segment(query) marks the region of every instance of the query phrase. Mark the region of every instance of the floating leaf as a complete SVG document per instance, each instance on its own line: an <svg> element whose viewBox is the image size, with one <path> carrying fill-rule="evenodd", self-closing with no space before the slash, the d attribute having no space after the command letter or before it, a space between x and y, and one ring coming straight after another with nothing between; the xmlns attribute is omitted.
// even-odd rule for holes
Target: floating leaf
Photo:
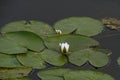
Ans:
<svg viewBox="0 0 120 80"><path fill-rule="evenodd" d="M40 36L47 36L51 34L54 34L54 31L51 26L43 22L32 20L31 20L28 22L27 22L23 20L21 21L16 21L9 23L4 26L3 27L1 31L3 33L9 32L20 31L29 31L34 33Z"/></svg>
<svg viewBox="0 0 120 80"><path fill-rule="evenodd" d="M27 52L29 53L17 55L17 59L21 62L22 65L34 68L39 68L37 69L45 68L45 64L43 59L41 58L41 54L37 52Z"/></svg>
<svg viewBox="0 0 120 80"><path fill-rule="evenodd" d="M25 67L27 68L16 68L10 69L0 68L0 79L4 79L13 78L17 78L21 77L26 76L31 72L32 68Z"/></svg>
<svg viewBox="0 0 120 80"><path fill-rule="evenodd" d="M80 69L74 70L75 69L71 70L73 69L58 68L53 68L51 69L43 70L38 73L38 75L41 79L42 80L51 80L49 79L54 80L114 80L114 78L113 78L109 75L105 73L97 71L89 70L78 70Z"/></svg>
<svg viewBox="0 0 120 80"><path fill-rule="evenodd" d="M70 69L60 68L50 68L48 69L39 71L38 76L42 76L40 75L44 76L43 75L56 76L62 76L68 72L70 71Z"/></svg>
<svg viewBox="0 0 120 80"><path fill-rule="evenodd" d="M17 67L22 67L22 66L16 58L15 55L9 55L0 53L0 67L6 67L10 68Z"/></svg>
<svg viewBox="0 0 120 80"><path fill-rule="evenodd" d="M109 57L112 53L111 50L100 48L94 48L94 50L107 54Z"/></svg>
<svg viewBox="0 0 120 80"><path fill-rule="evenodd" d="M2 46L0 46L0 52L7 53L8 54L12 54L23 53L24 51L24 54L27 50L28 49L35 51L39 51L38 52L42 50L43 48L44 50L44 45L42 39L40 37L33 33L24 31L20 31L16 32L13 32L7 33L2 36L3 38L0 39L0 44L2 44Z"/></svg>
<svg viewBox="0 0 120 80"><path fill-rule="evenodd" d="M82 49L91 47L92 46L96 46L100 44L95 40L91 38L79 35L62 35L60 36L54 36L46 38L45 43L48 48L49 49L50 49L58 51L60 50L59 42L60 43L67 42L70 46L70 50L69 48L70 52L72 52Z"/></svg>
<svg viewBox="0 0 120 80"><path fill-rule="evenodd" d="M63 55L62 54L55 51L46 49L46 51L45 49L42 53L42 56L47 63L48 61L48 63L56 66L60 66L64 65L67 61L67 58Z"/></svg>
<svg viewBox="0 0 120 80"><path fill-rule="evenodd" d="M54 28L57 30L61 30L63 34L67 34L72 32L76 30L76 33L79 34L85 35L88 36L92 36L96 35L101 32L102 32L103 28L104 28L103 24L99 21L95 19L87 17L69 17L71 18L67 18L59 21L55 23Z"/></svg>
<svg viewBox="0 0 120 80"><path fill-rule="evenodd" d="M64 75L64 80L116 80L113 78L109 75L102 72L89 70L75 70L77 71L72 71Z"/></svg>
<svg viewBox="0 0 120 80"><path fill-rule="evenodd" d="M120 57L119 56L117 61L119 66L120 64Z"/></svg>
<svg viewBox="0 0 120 80"><path fill-rule="evenodd" d="M74 52L71 54L70 53L69 60L70 62L76 65L80 66L84 64L88 61L94 66L97 67L101 67L107 65L109 61L109 59L108 55L102 52L93 50L94 49L84 49L82 50L81 50Z"/></svg>
<svg viewBox="0 0 120 80"><path fill-rule="evenodd" d="M11 40L6 38L7 37L0 36L0 52L10 54L24 53L28 50L27 49L21 46L20 47L17 43L13 43L15 42Z"/></svg>
<svg viewBox="0 0 120 80"><path fill-rule="evenodd" d="M29 78L10 78L8 79L2 79L5 80L32 80Z"/></svg>
<svg viewBox="0 0 120 80"><path fill-rule="evenodd" d="M50 68L52 69L47 69L39 72L38 75L42 80L63 80L63 75L67 73L69 70L70 72L70 69L58 68Z"/></svg>

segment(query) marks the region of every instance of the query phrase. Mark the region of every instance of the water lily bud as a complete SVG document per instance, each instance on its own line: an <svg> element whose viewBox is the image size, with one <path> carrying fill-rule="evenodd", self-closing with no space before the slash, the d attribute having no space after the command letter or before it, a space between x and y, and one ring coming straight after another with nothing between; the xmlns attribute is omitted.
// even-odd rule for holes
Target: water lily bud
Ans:
<svg viewBox="0 0 120 80"><path fill-rule="evenodd" d="M67 53L69 50L69 45L66 41L65 43L59 43L60 48L62 53Z"/></svg>
<svg viewBox="0 0 120 80"><path fill-rule="evenodd" d="M59 35L63 33L62 32L61 30L55 30L57 35L58 33Z"/></svg>

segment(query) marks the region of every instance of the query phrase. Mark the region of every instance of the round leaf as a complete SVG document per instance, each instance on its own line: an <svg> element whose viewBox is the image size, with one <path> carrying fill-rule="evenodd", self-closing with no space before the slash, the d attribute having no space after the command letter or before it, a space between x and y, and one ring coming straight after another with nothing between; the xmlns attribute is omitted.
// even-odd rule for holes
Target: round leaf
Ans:
<svg viewBox="0 0 120 80"><path fill-rule="evenodd" d="M42 39L38 36L30 32L22 31L18 31L20 32L12 32L7 34L6 36L13 40L17 43L28 48L29 49L36 51L41 51L44 47Z"/></svg>
<svg viewBox="0 0 120 80"><path fill-rule="evenodd" d="M0 67L5 67L9 68L18 67L22 67L22 66L18 61L14 55L9 55L0 53Z"/></svg>
<svg viewBox="0 0 120 80"><path fill-rule="evenodd" d="M95 19L88 17L71 17L69 18L63 19L55 23L54 28L57 30L61 30L63 34L67 34L76 30L76 33L79 34L85 35L88 36L92 36L96 35L101 32L102 32L103 28L104 28L103 24L99 21Z"/></svg>
<svg viewBox="0 0 120 80"><path fill-rule="evenodd" d="M55 51L46 49L46 51L45 49L42 53L42 56L47 63L57 66L61 66L65 64L67 62L67 58L63 55L62 54Z"/></svg>
<svg viewBox="0 0 120 80"><path fill-rule="evenodd" d="M67 80L116 80L113 78L109 75L98 71L86 70L80 70L78 71L77 69L76 71L72 71L64 75L64 79Z"/></svg>
<svg viewBox="0 0 120 80"><path fill-rule="evenodd" d="M35 34L31 32L21 31L17 31L19 32L13 32L7 33L0 37L0 44L3 44L1 45L0 46L0 52L10 54L25 53L27 50L28 49L35 51L39 51L38 52L42 50L43 48L44 50L44 45L42 39L38 36Z"/></svg>
<svg viewBox="0 0 120 80"><path fill-rule="evenodd" d="M86 53L85 51L81 50L79 51L77 51L72 53L68 56L69 58L70 63L80 66L81 66L87 62L88 60L88 52Z"/></svg>
<svg viewBox="0 0 120 80"><path fill-rule="evenodd" d="M29 31L34 33L40 36L47 36L54 33L54 31L51 26L43 22L32 20L31 20L28 22L27 22L23 20L21 21L16 21L9 23L4 26L3 27L1 31L3 33L9 32L20 31Z"/></svg>
<svg viewBox="0 0 120 80"><path fill-rule="evenodd" d="M0 79L4 79L13 78L17 78L25 76L29 76L28 75L31 71L33 69L26 67L28 68L16 68L10 69L0 68Z"/></svg>
<svg viewBox="0 0 120 80"><path fill-rule="evenodd" d="M69 48L70 51L68 52L73 52L81 49L88 48L92 46L95 46L100 44L95 40L91 38L79 35L62 35L60 36L54 36L46 38L45 43L48 48L49 49L50 49L54 50L59 51L60 49L59 43L62 43L67 42L70 46L70 50Z"/></svg>
<svg viewBox="0 0 120 80"><path fill-rule="evenodd" d="M17 55L17 60L18 58L19 62L21 62L22 65L30 67L39 69L44 68L45 68L45 64L42 58L41 59L41 54L36 52L27 52L29 53Z"/></svg>
<svg viewBox="0 0 120 80"><path fill-rule="evenodd" d="M43 70L38 73L38 76L43 80L63 80L63 75L67 73L69 70L70 72L70 69L58 68L53 68L49 69Z"/></svg>
<svg viewBox="0 0 120 80"><path fill-rule="evenodd" d="M107 65L109 62L109 58L107 54L101 52L89 50L89 61L93 66L97 67L101 67Z"/></svg>
<svg viewBox="0 0 120 80"><path fill-rule="evenodd" d="M109 58L107 54L102 52L91 49L85 49L81 50L74 52L71 54L70 53L69 60L72 64L74 64L80 66L84 64L88 61L94 66L97 67L101 67L107 65L109 61Z"/></svg>
<svg viewBox="0 0 120 80"><path fill-rule="evenodd" d="M20 53L24 53L28 50L26 48L18 45L18 44L11 40L6 38L7 37L1 36L0 37L0 52L10 54L16 54Z"/></svg>

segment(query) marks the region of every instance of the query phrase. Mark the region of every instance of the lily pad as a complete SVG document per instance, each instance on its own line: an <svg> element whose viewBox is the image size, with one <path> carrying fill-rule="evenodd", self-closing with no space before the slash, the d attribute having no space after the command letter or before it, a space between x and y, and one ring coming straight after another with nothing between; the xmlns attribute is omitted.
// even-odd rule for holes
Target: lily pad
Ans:
<svg viewBox="0 0 120 80"><path fill-rule="evenodd" d="M119 66L120 64L120 58L119 56L117 60L118 64Z"/></svg>
<svg viewBox="0 0 120 80"><path fill-rule="evenodd" d="M2 44L0 47L0 52L7 53L8 54L12 54L23 53L24 51L24 54L27 50L28 49L35 51L36 51L40 52L43 48L44 50L44 45L42 39L37 35L31 32L21 31L17 31L19 32L13 32L7 33L2 36L4 38L0 40L0 44Z"/></svg>
<svg viewBox="0 0 120 80"><path fill-rule="evenodd" d="M91 38L79 35L62 35L60 36L54 36L46 38L45 43L49 50L50 49L55 50L59 52L60 50L59 42L60 43L62 43L67 42L70 46L70 50L69 48L70 51L68 52L73 52L81 49L88 48L92 46L98 46L99 44L97 41Z"/></svg>
<svg viewBox="0 0 120 80"><path fill-rule="evenodd" d="M99 51L96 51L92 49L85 49L81 50L74 52L73 53L69 55L69 61L73 64L80 66L84 64L85 64L88 60L91 64L92 65L96 67L101 67L107 65L109 62L109 58L107 54Z"/></svg>
<svg viewBox="0 0 120 80"><path fill-rule="evenodd" d="M94 48L95 51L97 51L107 54L109 57L112 53L111 50L102 48L97 47L99 48Z"/></svg>
<svg viewBox="0 0 120 80"><path fill-rule="evenodd" d="M104 28L103 24L101 24L103 23L98 20L93 18L87 17L71 17L69 18L63 19L55 23L54 28L57 30L61 30L63 34L67 34L72 32L75 31L76 31L76 34L79 34L89 36L93 36L98 34L102 32Z"/></svg>
<svg viewBox="0 0 120 80"><path fill-rule="evenodd" d="M55 33L52 27L46 23L39 21L31 20L28 22L24 21L26 20L23 20L19 21L15 21L7 24L3 26L1 32L4 33L8 32L21 31L29 31L34 33L40 36L47 36L51 34L54 34Z"/></svg>
<svg viewBox="0 0 120 80"><path fill-rule="evenodd" d="M63 55L62 54L55 51L46 49L46 51L45 49L42 53L42 59L43 57L45 61L50 64L57 66L61 66L65 64L66 62L67 64L67 58Z"/></svg>
<svg viewBox="0 0 120 80"><path fill-rule="evenodd" d="M14 68L15 67L22 67L22 66L16 58L15 55L9 55L0 53L0 67Z"/></svg>
<svg viewBox="0 0 120 80"><path fill-rule="evenodd" d="M41 79L42 80L113 80L115 79L111 76L105 73L99 71L89 70L84 70L74 69L60 68L50 68L52 69L43 70L39 71L38 74L38 75Z"/></svg>
<svg viewBox="0 0 120 80"><path fill-rule="evenodd" d="M10 54L16 54L20 53L24 53L28 50L24 47L20 46L16 43L13 43L15 42L11 40L6 38L7 37L0 36L0 52Z"/></svg>
<svg viewBox="0 0 120 80"><path fill-rule="evenodd" d="M44 75L39 78L42 80L63 80L63 78L58 76L48 76Z"/></svg>
<svg viewBox="0 0 120 80"><path fill-rule="evenodd" d="M4 79L13 78L20 78L25 76L29 76L28 75L32 70L32 68L26 67L24 68L14 68L8 69L4 68L0 68L0 79Z"/></svg>
<svg viewBox="0 0 120 80"><path fill-rule="evenodd" d="M70 69L62 68L50 68L43 70L39 71L38 75L39 77L44 75L49 76L62 76L68 72L70 71Z"/></svg>
<svg viewBox="0 0 120 80"><path fill-rule="evenodd" d="M39 69L44 68L46 67L44 61L41 56L41 53L35 52L27 52L29 53L17 55L17 58L22 65L30 67Z"/></svg>
<svg viewBox="0 0 120 80"><path fill-rule="evenodd" d="M72 71L64 75L64 80L116 80L114 78L107 74L102 72L89 70L75 70L77 71Z"/></svg>
<svg viewBox="0 0 120 80"><path fill-rule="evenodd" d="M22 77L24 78L15 78L3 79L4 80L32 80L30 78L26 78Z"/></svg>
<svg viewBox="0 0 120 80"><path fill-rule="evenodd" d="M69 70L70 72L70 69L58 68L53 68L49 69L43 70L38 73L38 76L43 80L64 80L63 77L63 75L67 73Z"/></svg>

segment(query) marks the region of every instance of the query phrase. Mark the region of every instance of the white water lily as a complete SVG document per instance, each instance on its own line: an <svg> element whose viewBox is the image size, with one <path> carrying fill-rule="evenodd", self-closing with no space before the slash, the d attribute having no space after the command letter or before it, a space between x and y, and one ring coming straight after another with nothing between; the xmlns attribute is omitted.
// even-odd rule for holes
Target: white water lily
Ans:
<svg viewBox="0 0 120 80"><path fill-rule="evenodd" d="M69 51L69 47L70 45L66 42L64 43L59 43L60 48L62 53L67 53Z"/></svg>
<svg viewBox="0 0 120 80"><path fill-rule="evenodd" d="M62 34L62 31L60 30L55 30L57 34Z"/></svg>

